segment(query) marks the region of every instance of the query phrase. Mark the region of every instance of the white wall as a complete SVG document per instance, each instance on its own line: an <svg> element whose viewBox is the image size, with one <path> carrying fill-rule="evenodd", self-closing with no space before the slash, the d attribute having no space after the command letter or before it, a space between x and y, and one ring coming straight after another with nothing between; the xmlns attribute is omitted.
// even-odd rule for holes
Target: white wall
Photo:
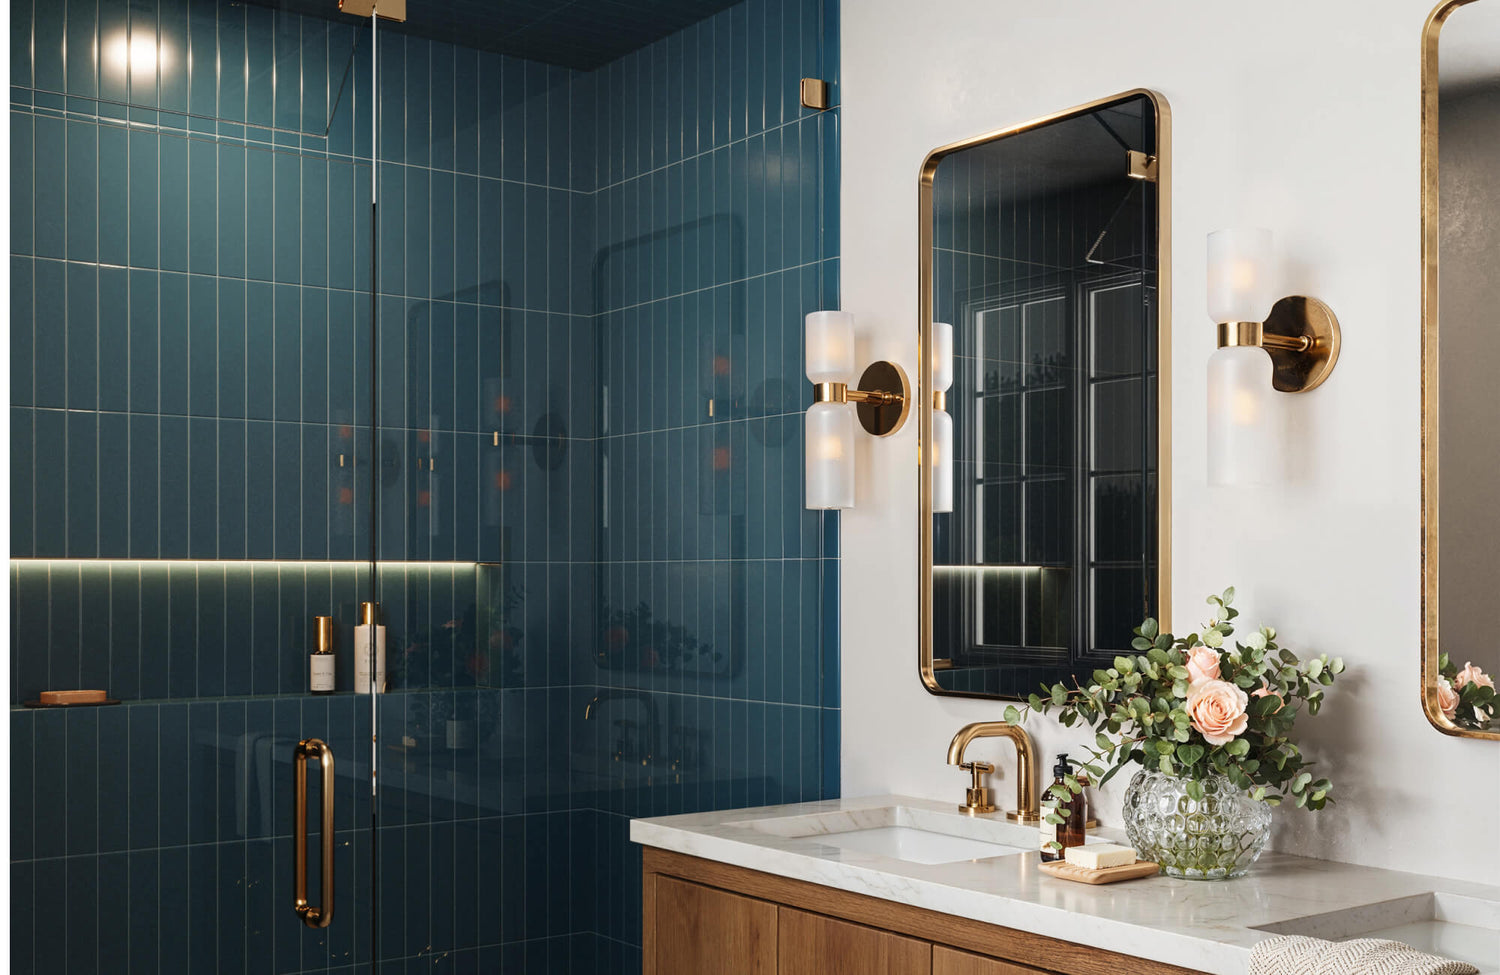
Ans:
<svg viewBox="0 0 1500 975"><path fill-rule="evenodd" d="M1279 811L1276 847L1301 854L1494 882L1500 863L1500 743L1450 740L1428 727L1419 706L1420 506L1419 45L1431 0L1260 0L1254 3L969 0L844 0L842 16L842 301L868 332L863 353L914 364L917 272L916 180L919 163L930 148L1134 87L1158 89L1173 111L1173 619L1180 630L1200 621L1203 595L1234 583L1247 623L1271 622L1289 647L1342 655L1351 667L1322 714L1302 727L1303 744L1337 782L1340 804L1318 814ZM843 522L843 788L847 796L885 792L961 800L965 775L943 764L947 742L960 724L1001 715L995 703L930 696L916 673L915 423L895 437L861 446L861 495ZM1345 350L1326 386L1289 404L1297 430L1287 445L1303 469L1297 484L1248 492L1206 487L1204 472L1204 370L1215 336L1204 309L1204 237L1211 230L1238 223L1274 228L1283 256L1282 293L1308 293L1329 301L1343 324ZM1044 758L1066 739L1057 725L1033 718L1030 726ZM1098 805L1104 822L1118 824L1123 775ZM1003 743L991 742L979 754L1003 755ZM995 784L1009 801L1012 779Z"/></svg>

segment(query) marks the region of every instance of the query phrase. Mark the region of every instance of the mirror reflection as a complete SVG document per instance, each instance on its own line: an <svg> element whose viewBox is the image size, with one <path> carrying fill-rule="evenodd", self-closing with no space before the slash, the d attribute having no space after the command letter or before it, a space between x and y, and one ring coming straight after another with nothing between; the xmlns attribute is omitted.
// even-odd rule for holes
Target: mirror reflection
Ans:
<svg viewBox="0 0 1500 975"><path fill-rule="evenodd" d="M1017 698L1074 673L1086 674L1129 646L1133 627L1160 607L1161 455L1159 351L1168 334L1159 316L1160 216L1159 110L1150 94L1134 93L942 154L932 172L930 273L933 320L953 328L954 369L945 404L953 424L952 511L939 502L932 524L930 651L924 654L923 677L934 692Z"/></svg>
<svg viewBox="0 0 1500 975"><path fill-rule="evenodd" d="M1437 271L1435 309L1429 289L1428 328L1441 331L1437 347L1436 405L1437 431L1436 483L1429 482L1429 505L1440 502L1440 518L1429 509L1429 530L1436 529L1436 566L1429 564L1429 613L1437 612L1435 629L1429 614L1429 679L1434 719L1445 726L1468 730L1495 730L1493 677L1500 665L1487 605L1500 578L1494 556L1500 537L1495 511L1497 469L1500 465L1500 428L1493 420L1500 411L1500 393L1493 380L1494 365L1500 361L1500 334L1494 310L1500 306L1500 278L1494 274L1495 255L1500 252L1500 1L1480 0L1453 9L1438 37L1436 136L1437 186L1436 241L1429 237L1428 265ZM1433 151L1430 129L1426 152Z"/></svg>

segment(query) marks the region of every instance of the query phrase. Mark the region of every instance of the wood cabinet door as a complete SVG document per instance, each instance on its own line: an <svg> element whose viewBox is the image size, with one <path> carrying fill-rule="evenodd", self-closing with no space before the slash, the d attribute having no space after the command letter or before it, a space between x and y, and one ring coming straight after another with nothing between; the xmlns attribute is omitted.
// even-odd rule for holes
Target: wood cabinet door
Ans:
<svg viewBox="0 0 1500 975"><path fill-rule="evenodd" d="M779 975L932 975L932 944L866 926L838 920L781 906L779 910Z"/></svg>
<svg viewBox="0 0 1500 975"><path fill-rule="evenodd" d="M1048 975L1042 970L1014 963L956 950L943 946L933 946L932 975Z"/></svg>
<svg viewBox="0 0 1500 975"><path fill-rule="evenodd" d="M691 975L695 973L722 973L726 975L775 975L777 952L777 909L776 905L664 876L657 876L655 894L655 972L659 975Z"/></svg>

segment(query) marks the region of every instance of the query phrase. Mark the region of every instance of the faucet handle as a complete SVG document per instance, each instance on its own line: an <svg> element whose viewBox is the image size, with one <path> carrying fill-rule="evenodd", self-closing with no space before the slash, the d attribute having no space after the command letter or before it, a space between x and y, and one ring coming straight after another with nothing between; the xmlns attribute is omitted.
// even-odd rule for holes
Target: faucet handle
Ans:
<svg viewBox="0 0 1500 975"><path fill-rule="evenodd" d="M983 776L994 771L994 766L988 762L972 761L959 764L960 768L972 774L972 785L966 792L966 803L959 807L960 811L973 815L992 812L997 808L994 804L991 790L983 785Z"/></svg>

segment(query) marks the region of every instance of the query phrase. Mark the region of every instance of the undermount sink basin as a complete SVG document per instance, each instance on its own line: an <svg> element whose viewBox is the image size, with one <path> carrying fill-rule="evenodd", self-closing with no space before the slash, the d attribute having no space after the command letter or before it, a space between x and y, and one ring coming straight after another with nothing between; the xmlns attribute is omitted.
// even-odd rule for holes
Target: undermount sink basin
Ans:
<svg viewBox="0 0 1500 975"><path fill-rule="evenodd" d="M942 813L906 806L895 805L864 809L781 817L735 823L739 827L788 838L809 838L825 845L914 863L935 864L988 858L1035 851L1038 841L1036 828L997 820Z"/></svg>
<svg viewBox="0 0 1500 975"><path fill-rule="evenodd" d="M1405 943L1429 953L1470 963L1485 972L1500 972L1500 902L1444 893L1428 893L1260 926L1256 929L1275 934L1304 935L1338 941L1366 938L1388 939Z"/></svg>

